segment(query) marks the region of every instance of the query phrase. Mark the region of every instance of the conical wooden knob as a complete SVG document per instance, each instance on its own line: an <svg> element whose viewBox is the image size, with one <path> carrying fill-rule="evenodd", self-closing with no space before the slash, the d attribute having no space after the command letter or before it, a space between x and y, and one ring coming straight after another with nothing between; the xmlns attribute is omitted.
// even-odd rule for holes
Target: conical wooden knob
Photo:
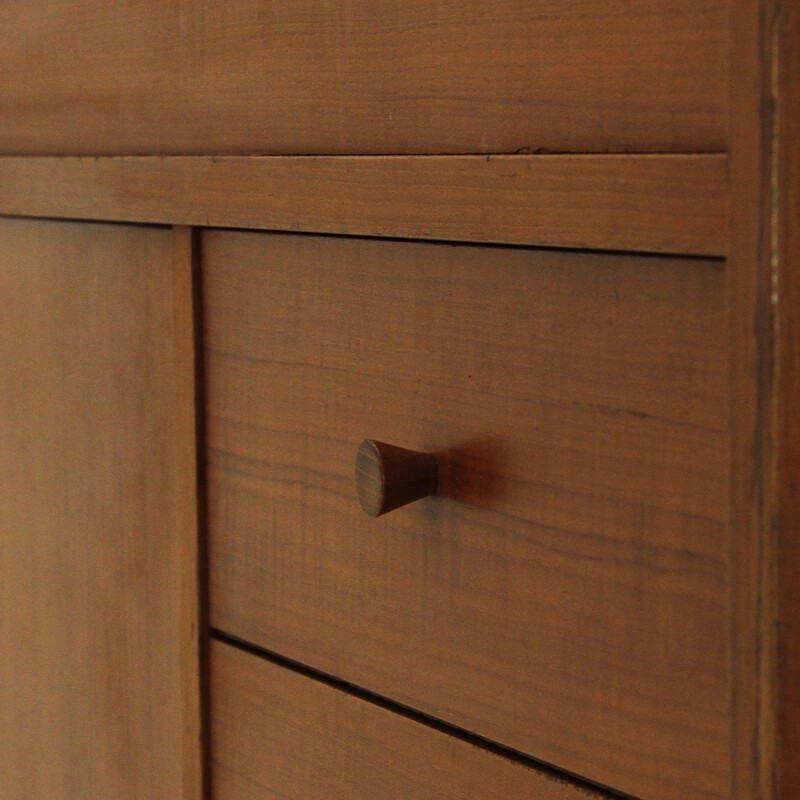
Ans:
<svg viewBox="0 0 800 800"><path fill-rule="evenodd" d="M435 456L429 453L422 453L368 439L362 442L357 451L355 469L356 487L359 501L364 512L371 517L376 517L414 501L436 493L438 481L438 470Z"/></svg>

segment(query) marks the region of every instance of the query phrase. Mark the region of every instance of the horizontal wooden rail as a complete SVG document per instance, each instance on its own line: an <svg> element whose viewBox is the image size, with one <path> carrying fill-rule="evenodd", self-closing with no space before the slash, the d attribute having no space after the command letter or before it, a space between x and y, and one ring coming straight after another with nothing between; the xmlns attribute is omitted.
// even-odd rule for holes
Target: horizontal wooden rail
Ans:
<svg viewBox="0 0 800 800"><path fill-rule="evenodd" d="M724 154L666 155L366 156L208 157L0 157L0 214L313 232L369 236L504 243L522 245L724 256L727 249L728 205L727 160Z"/></svg>

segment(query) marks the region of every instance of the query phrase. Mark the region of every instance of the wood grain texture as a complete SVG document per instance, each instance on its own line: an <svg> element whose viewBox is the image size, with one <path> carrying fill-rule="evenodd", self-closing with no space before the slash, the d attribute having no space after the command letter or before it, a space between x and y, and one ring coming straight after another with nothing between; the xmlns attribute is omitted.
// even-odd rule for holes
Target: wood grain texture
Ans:
<svg viewBox="0 0 800 800"><path fill-rule="evenodd" d="M709 255L726 254L728 209L725 155L655 156L348 157L243 158L0 158L0 213L25 215L379 236Z"/></svg>
<svg viewBox="0 0 800 800"><path fill-rule="evenodd" d="M780 79L777 158L778 206L776 210L778 282L780 289L778 301L779 417L778 489L780 499L777 514L779 536L778 559L778 610L779 614L778 669L778 688L777 797L782 800L800 797L800 605L800 427L800 115L800 1L781 2L779 37L777 41Z"/></svg>
<svg viewBox="0 0 800 800"><path fill-rule="evenodd" d="M196 562L192 563L196 533L196 506L191 365L192 330L184 325L191 303L190 271L168 229L0 219L0 487L0 731L0 796L3 800L105 798L200 800L197 673Z"/></svg>
<svg viewBox="0 0 800 800"><path fill-rule="evenodd" d="M219 154L374 154L532 152L542 148L562 152L635 151L720 151L725 148L726 116L727 4L721 0L580 0L566 4L557 0L409 0L400 4L391 0L296 0L290 3L208 0L201 4L139 0L98 6L85 0L13 1L0 5L0 152L7 154L60 155Z"/></svg>
<svg viewBox="0 0 800 800"><path fill-rule="evenodd" d="M606 796L506 759L326 685L219 642L211 642L214 753L213 790L216 800L320 800L350 800L354 798L428 800L484 800L489 797L540 800L601 800Z"/></svg>
<svg viewBox="0 0 800 800"><path fill-rule="evenodd" d="M212 625L634 797L724 798L729 790L730 705L727 370L723 267L720 262L209 231L203 240L208 427ZM373 521L363 516L352 488L353 453L365 436L440 455L440 494Z"/></svg>

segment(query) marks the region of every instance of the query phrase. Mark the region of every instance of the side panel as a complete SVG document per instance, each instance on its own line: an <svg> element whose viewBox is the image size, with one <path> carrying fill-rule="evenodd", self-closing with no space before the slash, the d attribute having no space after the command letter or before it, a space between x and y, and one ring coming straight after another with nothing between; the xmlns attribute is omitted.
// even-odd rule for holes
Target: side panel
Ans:
<svg viewBox="0 0 800 800"><path fill-rule="evenodd" d="M0 219L0 678L0 798L171 800L200 798L199 709L197 679L196 501L191 308L191 261L187 233L154 228Z"/></svg>

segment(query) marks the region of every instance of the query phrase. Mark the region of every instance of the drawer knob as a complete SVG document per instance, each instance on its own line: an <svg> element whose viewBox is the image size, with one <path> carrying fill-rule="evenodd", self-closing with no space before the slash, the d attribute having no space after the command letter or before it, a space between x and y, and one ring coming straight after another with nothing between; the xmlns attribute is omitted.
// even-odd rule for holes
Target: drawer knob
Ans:
<svg viewBox="0 0 800 800"><path fill-rule="evenodd" d="M438 470L436 458L433 454L413 451L377 441L366 439L359 446L356 457L355 470L356 489L361 507L368 516L376 517L414 501L436 493L438 481Z"/></svg>

